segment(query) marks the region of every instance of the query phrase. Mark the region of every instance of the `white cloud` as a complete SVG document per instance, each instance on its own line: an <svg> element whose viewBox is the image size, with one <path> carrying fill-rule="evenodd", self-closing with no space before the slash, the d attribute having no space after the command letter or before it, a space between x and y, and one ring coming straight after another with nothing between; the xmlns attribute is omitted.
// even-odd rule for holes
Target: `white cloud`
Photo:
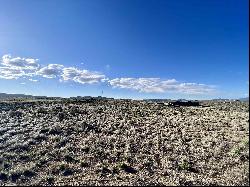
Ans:
<svg viewBox="0 0 250 187"><path fill-rule="evenodd" d="M29 79L29 81L34 82L38 82L38 80L33 79Z"/></svg>
<svg viewBox="0 0 250 187"><path fill-rule="evenodd" d="M12 67L18 69L27 69L31 70L39 68L38 59L27 58L23 58L19 57L12 58L11 55L7 54L2 57L2 62L1 64L5 66Z"/></svg>
<svg viewBox="0 0 250 187"><path fill-rule="evenodd" d="M83 84L89 83L87 84L97 83L101 81L105 78L105 75L103 75L97 72L87 71L89 70L80 70L76 68L72 67L67 67L69 68L63 68L63 72L61 76L62 76L62 81L72 81L77 82Z"/></svg>
<svg viewBox="0 0 250 187"><path fill-rule="evenodd" d="M2 58L0 69L0 78L7 79L14 79L30 77L39 76L52 79L53 78L61 78L58 80L63 81L72 81L77 82L83 84L89 84L101 82L106 82L105 75L104 75L98 72L91 71L87 70L83 70L72 67L64 67L63 65L59 64L50 64L46 66L42 67L38 64L38 59L28 58L15 57L15 58L11 57L11 55L3 55ZM36 82L37 82L37 80L29 78L29 81Z"/></svg>
<svg viewBox="0 0 250 187"><path fill-rule="evenodd" d="M15 57L17 58L12 58L11 55L4 55L1 62L2 66L0 66L0 78L5 79L17 79L23 77L29 77L34 76L35 72L39 67L39 64L37 63L38 59L27 58Z"/></svg>
<svg viewBox="0 0 250 187"><path fill-rule="evenodd" d="M214 87L209 85L193 83L181 83L177 81L174 79L166 80L162 80L159 78L117 78L108 81L112 87L117 88L121 88L135 90L140 92L151 93L155 93L174 92L190 94L202 94L211 93L214 91Z"/></svg>
<svg viewBox="0 0 250 187"><path fill-rule="evenodd" d="M35 73L38 75L40 75L46 78L53 78L60 77L60 81L72 81L83 84L89 84L96 83L102 81L105 77L105 76L97 72L93 72L88 70L81 70L74 67L64 67L63 65L57 64L50 64L47 66L42 68L38 71Z"/></svg>
<svg viewBox="0 0 250 187"><path fill-rule="evenodd" d="M106 70L110 70L110 68L111 68L109 64L108 64L105 66Z"/></svg>
<svg viewBox="0 0 250 187"><path fill-rule="evenodd" d="M19 69L12 69L8 67L0 67L0 78L7 79L18 79L18 78L23 76L25 74L24 71L23 71Z"/></svg>
<svg viewBox="0 0 250 187"><path fill-rule="evenodd" d="M107 78L103 78L102 80L101 78L101 82L104 82L102 83L109 81L111 79Z"/></svg>
<svg viewBox="0 0 250 187"><path fill-rule="evenodd" d="M60 75L62 72L62 70L64 66L59 64L49 64L49 65L40 69L35 73L38 75L40 75L46 78L55 78L59 76L60 76Z"/></svg>
<svg viewBox="0 0 250 187"><path fill-rule="evenodd" d="M0 70L0 78L7 79L29 78L29 81L35 82L39 81L32 78L35 76L41 76L47 78L58 78L61 82L65 81L69 81L76 82L82 84L91 84L101 82L107 82L114 88L120 88L134 90L141 92L148 93L158 93L173 92L191 94L209 94L215 92L214 86L207 85L203 84L193 83L185 83L176 81L175 79L165 80L158 78L116 78L111 80L104 75L98 72L83 69L78 69L74 67L65 67L60 64L50 64L44 67L40 67L38 63L38 59L17 57L13 58L9 55L3 55ZM110 66L107 64L105 69L109 70Z"/></svg>
<svg viewBox="0 0 250 187"><path fill-rule="evenodd" d="M215 90L215 86L208 85L196 83L182 83L178 85L177 86L177 91L180 92L190 94L204 94L213 93Z"/></svg>

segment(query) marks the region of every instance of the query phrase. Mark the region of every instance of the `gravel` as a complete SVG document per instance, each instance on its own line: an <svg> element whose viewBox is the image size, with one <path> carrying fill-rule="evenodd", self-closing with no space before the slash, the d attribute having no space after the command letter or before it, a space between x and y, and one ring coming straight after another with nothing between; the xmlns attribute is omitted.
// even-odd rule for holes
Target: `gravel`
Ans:
<svg viewBox="0 0 250 187"><path fill-rule="evenodd" d="M249 185L249 102L211 102L201 103L208 107L171 107L154 103L148 103L144 101L128 100L101 100L89 102L56 101L16 102L0 102L0 185L131 185L135 186L148 185L237 185Z"/></svg>

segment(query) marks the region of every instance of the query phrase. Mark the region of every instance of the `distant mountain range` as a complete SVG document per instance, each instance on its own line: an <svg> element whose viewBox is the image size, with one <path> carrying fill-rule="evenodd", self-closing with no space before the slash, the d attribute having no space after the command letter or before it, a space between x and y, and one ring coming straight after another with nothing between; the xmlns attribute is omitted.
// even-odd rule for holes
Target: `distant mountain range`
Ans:
<svg viewBox="0 0 250 187"><path fill-rule="evenodd" d="M52 98L57 99L61 97L53 97L41 96L37 96L21 94L14 94L0 93L0 100L11 99L19 98L32 99L54 99ZM170 99L144 99L144 101L162 102L167 102L172 100ZM73 98L79 98L77 97L81 98L86 99L89 98L87 97L94 98L96 97L87 96L81 97L83 96L80 96L76 97L70 97ZM244 97L246 98L240 98L236 100L245 101L249 101L249 97ZM230 101L230 99L213 99L211 100L218 101ZM101 97L104 98L106 97ZM237 99L232 99L235 100Z"/></svg>
<svg viewBox="0 0 250 187"><path fill-rule="evenodd" d="M101 99L112 99L114 98L109 98L98 96L99 97L85 96L80 96L67 98L59 97L40 96L27 95L23 94L14 94L0 93L0 100L7 100L24 99L43 99L41 100L46 99L44 100L49 99L49 100L58 99L64 99L79 100L83 100L81 99L85 100L98 99L100 100Z"/></svg>
<svg viewBox="0 0 250 187"><path fill-rule="evenodd" d="M244 97L246 98L241 98L238 100L243 101L249 101L249 97Z"/></svg>
<svg viewBox="0 0 250 187"><path fill-rule="evenodd" d="M22 98L27 99L45 99L50 97L42 96L35 96L31 95L19 94L14 94L0 93L0 100L5 100L14 99L18 99Z"/></svg>
<svg viewBox="0 0 250 187"><path fill-rule="evenodd" d="M223 98L215 99L211 99L214 101L232 101L236 100L243 101L249 101L249 97L245 97L247 98L243 98L231 99L221 99Z"/></svg>
<svg viewBox="0 0 250 187"><path fill-rule="evenodd" d="M33 96L32 95L18 94L12 94L0 93L0 99L4 99L15 98L32 98Z"/></svg>

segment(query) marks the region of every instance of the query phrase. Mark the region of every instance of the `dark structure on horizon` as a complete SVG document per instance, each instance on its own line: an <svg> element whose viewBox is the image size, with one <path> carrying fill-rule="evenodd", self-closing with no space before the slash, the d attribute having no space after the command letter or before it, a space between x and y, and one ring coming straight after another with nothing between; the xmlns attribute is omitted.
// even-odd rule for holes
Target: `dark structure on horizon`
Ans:
<svg viewBox="0 0 250 187"><path fill-rule="evenodd" d="M172 106L178 107L181 106L200 106L200 103L198 101L194 101L180 100L176 100L178 101L169 102L169 104L167 105Z"/></svg>

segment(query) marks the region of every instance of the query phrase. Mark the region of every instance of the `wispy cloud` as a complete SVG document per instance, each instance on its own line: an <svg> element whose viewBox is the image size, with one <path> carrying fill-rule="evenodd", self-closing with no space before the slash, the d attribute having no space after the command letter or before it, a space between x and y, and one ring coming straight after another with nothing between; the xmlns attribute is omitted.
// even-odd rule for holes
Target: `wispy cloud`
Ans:
<svg viewBox="0 0 250 187"><path fill-rule="evenodd" d="M62 70L64 67L63 65L57 64L49 64L49 65L40 69L36 72L37 75L41 75L42 77L49 78L55 78L61 75L62 71Z"/></svg>
<svg viewBox="0 0 250 187"><path fill-rule="evenodd" d="M134 90L141 92L148 93L156 93L175 92L189 94L205 94L212 93L214 90L214 86L207 85L203 84L193 83L183 83L179 82L174 79L167 80L163 80L159 78L117 78L108 81L113 88L120 88Z"/></svg>
<svg viewBox="0 0 250 187"><path fill-rule="evenodd" d="M5 79L17 79L21 77L25 76L25 72L22 70L21 69L17 69L9 67L0 67L0 78Z"/></svg>
<svg viewBox="0 0 250 187"><path fill-rule="evenodd" d="M97 72L93 72L88 70L80 70L76 68L72 67L68 67L70 68L63 68L63 72L61 76L63 81L72 81L83 84L91 84L100 82L101 80L105 78L105 75L102 74Z"/></svg>
<svg viewBox="0 0 250 187"><path fill-rule="evenodd" d="M28 58L24 58L18 57L12 58L11 55L7 54L2 57L2 62L1 64L8 67L19 69L27 69L31 70L39 68L38 59Z"/></svg>
<svg viewBox="0 0 250 187"><path fill-rule="evenodd" d="M2 58L2 63L1 61L2 66L0 66L0 78L5 79L14 79L30 77L41 76L45 78L53 79L54 78L58 78L61 82L65 82L70 81L82 84L92 84L100 82L105 82L105 75L95 71L91 71L84 69L78 69L74 67L65 67L64 65L58 64L48 64L47 66L43 66L40 64L38 64L38 59L27 58L23 58L19 57L12 58L11 55L4 55ZM29 80L34 82L38 81L30 78Z"/></svg>
<svg viewBox="0 0 250 187"><path fill-rule="evenodd" d="M109 71L111 67L108 63L105 67L105 69Z"/></svg>
<svg viewBox="0 0 250 187"><path fill-rule="evenodd" d="M101 82L103 83L110 84L113 88L117 88L133 90L144 93L158 93L173 92L189 94L209 94L214 92L215 88L214 86L196 83L180 82L174 79L167 80L159 78L118 78L110 79L100 72L92 71L84 69L80 69L73 67L66 67L61 64L49 64L45 66L38 63L38 59L30 58L24 58L18 57L12 58L11 55L3 55L0 70L0 78L5 79L9 79L28 78L28 80L33 82L37 82L38 80L32 78L40 76L46 78L53 79L57 78L61 82L73 82L81 84L92 84ZM106 69L110 69L110 65L106 65Z"/></svg>
<svg viewBox="0 0 250 187"><path fill-rule="evenodd" d="M38 80L34 79L29 79L29 81L34 82L38 82Z"/></svg>
<svg viewBox="0 0 250 187"><path fill-rule="evenodd" d="M39 68L38 59L28 58L24 58L18 57L12 58L11 55L3 55L0 68L0 78L5 79L17 79L21 77L30 77L34 75L36 70Z"/></svg>

